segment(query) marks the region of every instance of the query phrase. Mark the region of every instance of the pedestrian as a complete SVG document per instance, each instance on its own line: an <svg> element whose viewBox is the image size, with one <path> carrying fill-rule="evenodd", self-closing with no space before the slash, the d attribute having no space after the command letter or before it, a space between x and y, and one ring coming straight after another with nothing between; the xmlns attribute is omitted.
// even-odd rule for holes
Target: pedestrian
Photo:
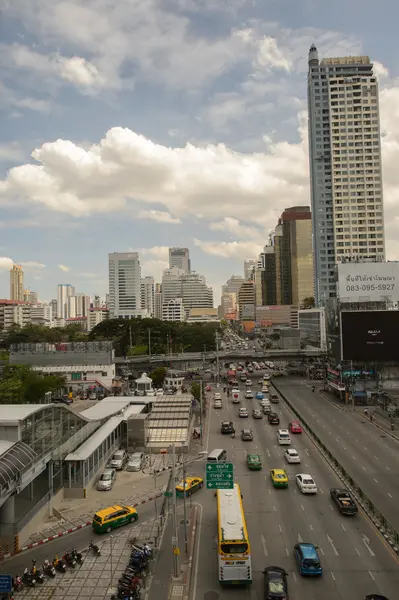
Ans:
<svg viewBox="0 0 399 600"><path fill-rule="evenodd" d="M368 410L369 409L365 408L364 413L365 417L369 416L368 415Z"/></svg>

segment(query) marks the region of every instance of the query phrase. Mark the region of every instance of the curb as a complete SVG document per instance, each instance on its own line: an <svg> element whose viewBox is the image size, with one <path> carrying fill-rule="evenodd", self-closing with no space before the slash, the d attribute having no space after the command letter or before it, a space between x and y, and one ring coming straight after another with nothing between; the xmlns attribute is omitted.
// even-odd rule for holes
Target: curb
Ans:
<svg viewBox="0 0 399 600"><path fill-rule="evenodd" d="M26 545L16 552L0 554L0 563L4 560L20 554L25 551L27 551L50 542L72 533L74 532L92 525L92 521L91 520L73 527L72 527L67 530L58 533L33 543ZM130 506L136 507L144 504L157 498L162 496L164 492L159 492L153 496L148 497L144 500L135 503Z"/></svg>

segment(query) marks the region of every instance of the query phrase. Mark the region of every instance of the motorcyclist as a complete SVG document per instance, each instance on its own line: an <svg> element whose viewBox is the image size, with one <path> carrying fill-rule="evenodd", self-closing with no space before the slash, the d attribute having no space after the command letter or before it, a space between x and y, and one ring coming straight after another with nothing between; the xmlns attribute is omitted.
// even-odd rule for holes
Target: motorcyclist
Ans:
<svg viewBox="0 0 399 600"><path fill-rule="evenodd" d="M312 392L315 392L315 387L313 384L312 388Z"/></svg>
<svg viewBox="0 0 399 600"><path fill-rule="evenodd" d="M235 431L234 429L231 435L231 436L234 440L235 436Z"/></svg>

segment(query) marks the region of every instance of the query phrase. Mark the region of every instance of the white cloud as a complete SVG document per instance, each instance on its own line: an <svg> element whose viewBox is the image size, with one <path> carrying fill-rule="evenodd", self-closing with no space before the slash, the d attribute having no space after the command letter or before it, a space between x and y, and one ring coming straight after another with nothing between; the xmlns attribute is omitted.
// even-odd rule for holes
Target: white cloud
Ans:
<svg viewBox="0 0 399 600"><path fill-rule="evenodd" d="M18 162L24 158L25 158L26 154L17 141L12 142L0 144L0 160L5 163L13 163Z"/></svg>
<svg viewBox="0 0 399 600"><path fill-rule="evenodd" d="M255 239L260 241L265 240L266 236L265 232L259 229L253 227L249 227L241 223L238 219L231 217L226 217L221 221L212 223L208 226L213 231L219 231L231 233L237 238L249 239L253 240ZM263 246L266 242L264 241Z"/></svg>
<svg viewBox="0 0 399 600"><path fill-rule="evenodd" d="M58 266L59 270L64 271L62 272L67 272L71 271L71 268L62 264L61 264L59 265Z"/></svg>
<svg viewBox="0 0 399 600"><path fill-rule="evenodd" d="M152 210L143 210L138 213L137 218L142 219L152 220L157 222L171 224L180 224L181 220L172 216L170 213L164 211Z"/></svg>
<svg viewBox="0 0 399 600"><path fill-rule="evenodd" d="M242 241L224 242L214 241L203 241L196 239L194 239L195 246L199 247L204 252L209 255L224 258L244 259L250 256L257 256L262 250L264 244L254 242L250 241L246 242Z"/></svg>
<svg viewBox="0 0 399 600"><path fill-rule="evenodd" d="M269 145L269 153L242 154L231 150L223 144L197 147L191 144L175 148L160 145L128 129L119 127L109 130L102 141L88 150L68 140L49 142L33 151L32 156L40 165L28 164L11 169L1 188L4 197L20 197L31 203L78 217L121 210L133 200L143 205L160 204L175 218L193 217L211 220L222 218L227 215L273 228L277 212L286 206L308 202L308 159L306 154L307 134L306 122L302 119L299 129L301 141L296 144L281 142Z"/></svg>
<svg viewBox="0 0 399 600"><path fill-rule="evenodd" d="M47 266L43 264L38 262L32 261L24 261L26 262L21 262L19 263L24 269L29 270L41 270L45 268Z"/></svg>
<svg viewBox="0 0 399 600"><path fill-rule="evenodd" d="M12 268L14 263L12 259L5 257L0 257L0 270L8 270Z"/></svg>
<svg viewBox="0 0 399 600"><path fill-rule="evenodd" d="M155 259L163 261L168 261L169 257L169 246L155 246L147 248L141 248L136 251L140 253L140 257L150 257L151 259Z"/></svg>
<svg viewBox="0 0 399 600"><path fill-rule="evenodd" d="M374 70L380 81L384 80L389 77L389 71L381 62L374 60L373 62L374 68Z"/></svg>
<svg viewBox="0 0 399 600"><path fill-rule="evenodd" d="M282 69L288 72L291 70L292 64L290 59L288 59L280 49L275 38L268 36L264 36L258 43L257 63L259 67L268 68Z"/></svg>

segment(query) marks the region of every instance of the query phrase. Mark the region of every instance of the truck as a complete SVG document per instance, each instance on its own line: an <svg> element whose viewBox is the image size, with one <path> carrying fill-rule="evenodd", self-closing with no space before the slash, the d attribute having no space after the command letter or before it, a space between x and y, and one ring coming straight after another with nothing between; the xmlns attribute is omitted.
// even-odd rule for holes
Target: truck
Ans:
<svg viewBox="0 0 399 600"><path fill-rule="evenodd" d="M331 498L336 505L341 514L346 515L355 515L358 511L357 505L353 499L347 489L341 489L333 488L329 490Z"/></svg>

